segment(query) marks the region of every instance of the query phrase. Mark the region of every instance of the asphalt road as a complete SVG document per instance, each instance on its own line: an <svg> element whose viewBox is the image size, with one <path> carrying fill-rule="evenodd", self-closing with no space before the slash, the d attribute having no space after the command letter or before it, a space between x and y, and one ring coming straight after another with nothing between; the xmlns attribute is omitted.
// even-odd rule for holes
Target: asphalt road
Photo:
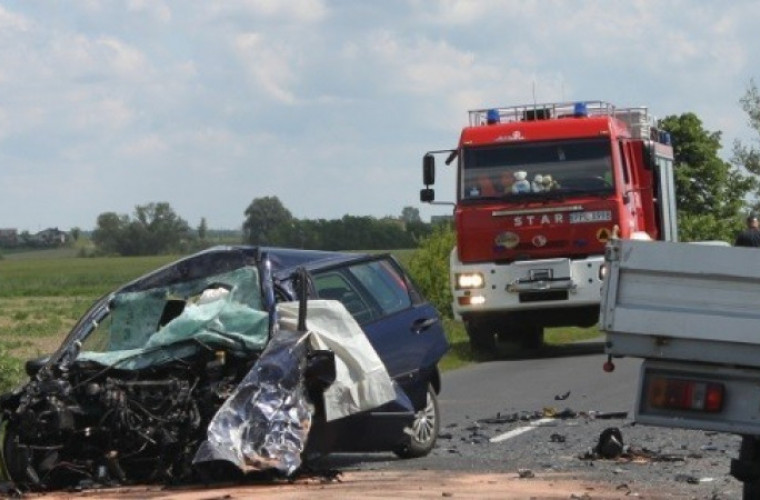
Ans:
<svg viewBox="0 0 760 500"><path fill-rule="evenodd" d="M741 484L729 475L730 460L738 455L740 437L726 434L660 428L634 424L633 410L640 360L630 358L614 359L616 369L610 373L602 371L605 360L600 342L560 348L548 348L530 358L515 358L476 364L444 374L442 392L439 399L442 415L441 437L435 450L427 457L414 460L399 460L390 455L333 456L326 463L343 470L405 470L492 473L533 480L560 474L573 479L584 478L610 485L623 496L635 495L654 486L662 496L648 494L647 498L665 498L730 499L741 498ZM595 453L601 434L610 427L620 430L625 448L620 456L608 459Z"/></svg>

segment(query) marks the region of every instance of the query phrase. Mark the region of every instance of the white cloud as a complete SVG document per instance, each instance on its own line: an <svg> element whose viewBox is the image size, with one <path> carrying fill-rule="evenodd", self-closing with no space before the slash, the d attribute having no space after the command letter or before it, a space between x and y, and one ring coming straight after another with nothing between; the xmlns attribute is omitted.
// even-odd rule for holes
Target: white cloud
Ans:
<svg viewBox="0 0 760 500"><path fill-rule="evenodd" d="M128 0L127 5L128 10L136 12L142 12L146 13L158 21L165 23L171 21L172 17L171 9L163 2L159 0Z"/></svg>
<svg viewBox="0 0 760 500"><path fill-rule="evenodd" d="M232 12L243 12L276 20L286 23L314 23L323 20L329 11L324 2L319 0L290 0L285 2L277 0L227 0L222 2L215 2L209 9L215 15L221 15Z"/></svg>
<svg viewBox="0 0 760 500"><path fill-rule="evenodd" d="M92 96L80 94L81 106L77 114L71 118L71 125L76 128L85 130L108 129L122 129L130 124L134 118L134 112L123 100L114 98L108 98L96 100L92 100Z"/></svg>
<svg viewBox="0 0 760 500"><path fill-rule="evenodd" d="M292 85L295 79L295 75L290 66L292 55L290 48L286 44L270 43L259 33L246 33L236 37L234 44L240 59L252 81L257 84L271 97L286 104L294 104L295 96L288 87Z"/></svg>
<svg viewBox="0 0 760 500"><path fill-rule="evenodd" d="M0 227L30 227L36 224L89 227L102 211L130 212L136 204L166 200L189 222L204 216L219 227L238 227L245 207L255 196L278 196L295 215L306 218L396 214L406 205L419 206L424 216L448 210L419 204L420 159L424 151L454 146L469 109L558 100L603 99L621 105L647 105L656 116L695 111L709 130L724 130L724 146L737 137L748 137L746 118L737 104L751 76L760 81L760 39L755 35L760 3L749 0L719 3L678 0L586 1L535 0L358 2L307 0L226 0L218 3L171 0L81 1L56 10L43 0L0 4L0 223ZM438 193L454 193L451 172L441 168ZM46 204L42 207L29 193L44 193ZM86 188L87 197L59 192Z"/></svg>
<svg viewBox="0 0 760 500"><path fill-rule="evenodd" d="M143 160L148 159L155 155L163 155L167 153L169 148L164 139L160 136L156 134L151 134L140 137L136 137L128 142L123 142L117 151L120 156L127 158Z"/></svg>

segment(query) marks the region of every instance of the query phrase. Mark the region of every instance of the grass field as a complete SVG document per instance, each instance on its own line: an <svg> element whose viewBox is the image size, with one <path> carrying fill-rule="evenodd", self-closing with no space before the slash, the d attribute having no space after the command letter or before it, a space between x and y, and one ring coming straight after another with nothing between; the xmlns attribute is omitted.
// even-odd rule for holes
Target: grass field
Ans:
<svg viewBox="0 0 760 500"><path fill-rule="evenodd" d="M0 378L8 378L2 371L13 372L14 383L21 379L20 361L50 353L61 341L78 319L97 298L111 290L151 270L174 260L179 256L99 258L78 258L61 250L7 255L0 261L0 355L7 354L0 363ZM445 320L444 325L452 348L441 364L442 370L452 369L482 360L471 351L466 333L460 321ZM546 330L547 343L563 343L596 337L600 334L596 329L557 328ZM414 250L392 251L402 265L407 265ZM7 367L2 362L11 363Z"/></svg>

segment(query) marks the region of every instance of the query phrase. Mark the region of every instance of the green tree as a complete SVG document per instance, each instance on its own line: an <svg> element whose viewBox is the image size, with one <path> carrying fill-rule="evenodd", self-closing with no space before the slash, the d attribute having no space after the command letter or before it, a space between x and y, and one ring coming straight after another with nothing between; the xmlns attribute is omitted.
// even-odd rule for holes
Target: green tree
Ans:
<svg viewBox="0 0 760 500"><path fill-rule="evenodd" d="M126 256L139 255L154 255L175 252L181 252L187 249L187 244L190 237L190 229L188 224L176 214L168 203L162 202L136 206L134 218L130 219L127 215L119 215L113 212L107 212L99 215L92 239L100 254L117 254Z"/></svg>
<svg viewBox="0 0 760 500"><path fill-rule="evenodd" d="M685 113L678 116L668 116L660 122L660 126L671 134L674 149L675 163L675 187L679 224L679 238L684 241L709 240L720 240L731 241L738 229L736 216L743 204L743 196L752 189L753 181L745 176L737 169L719 157L718 153L721 148L721 133L706 131L701 121L694 113Z"/></svg>
<svg viewBox="0 0 760 500"><path fill-rule="evenodd" d="M420 216L419 209L411 206L405 206L402 210L401 219L406 223L415 223L423 221Z"/></svg>
<svg viewBox="0 0 760 500"><path fill-rule="evenodd" d="M294 219L290 211L285 208L277 196L254 199L244 212L245 220L243 224L243 232L244 242L256 245L280 245L291 235Z"/></svg>
<svg viewBox="0 0 760 500"><path fill-rule="evenodd" d="M167 202L162 202L136 206L135 218L130 225L131 235L140 243L139 250L135 255L152 255L168 253L183 249L190 235L190 227L187 222L178 216Z"/></svg>
<svg viewBox="0 0 760 500"><path fill-rule="evenodd" d="M760 190L757 189L760 185L757 180L760 175L760 150L755 146L748 146L737 140L734 144L732 162L750 174L754 182L753 186L755 196L750 208L757 212L760 207ZM744 96L739 101L743 110L748 114L748 124L752 130L760 136L760 92L754 80L750 80L750 82Z"/></svg>
<svg viewBox="0 0 760 500"><path fill-rule="evenodd" d="M126 237L127 228L129 224L129 218L125 215L119 215L114 212L105 212L98 216L95 229L92 234L92 241L99 253L109 255L121 253L123 241Z"/></svg>

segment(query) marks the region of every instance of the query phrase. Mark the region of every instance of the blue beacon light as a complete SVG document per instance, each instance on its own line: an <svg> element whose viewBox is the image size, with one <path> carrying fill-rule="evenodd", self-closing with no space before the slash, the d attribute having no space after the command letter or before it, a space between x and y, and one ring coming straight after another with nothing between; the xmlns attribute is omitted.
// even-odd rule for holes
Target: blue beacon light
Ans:
<svg viewBox="0 0 760 500"><path fill-rule="evenodd" d="M495 124L500 122L500 118L499 113L497 109L490 109L487 111L486 118L487 124Z"/></svg>
<svg viewBox="0 0 760 500"><path fill-rule="evenodd" d="M573 115L576 117L586 117L588 116L588 112L587 107L585 102L576 102L574 105L574 110Z"/></svg>

